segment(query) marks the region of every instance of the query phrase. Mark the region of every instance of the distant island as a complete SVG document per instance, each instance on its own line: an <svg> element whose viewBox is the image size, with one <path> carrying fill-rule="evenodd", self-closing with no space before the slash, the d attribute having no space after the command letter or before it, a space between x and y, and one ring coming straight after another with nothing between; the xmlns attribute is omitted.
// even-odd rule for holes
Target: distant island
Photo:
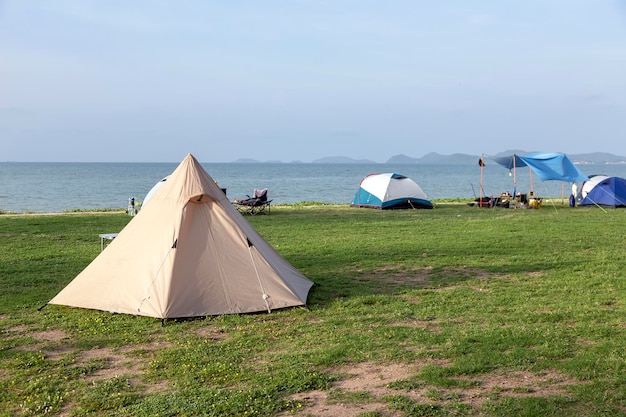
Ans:
<svg viewBox="0 0 626 417"><path fill-rule="evenodd" d="M418 158L416 158L401 154L393 156L381 164L392 164L397 165L401 164L444 165L460 165L475 164L481 156L457 153L449 155L444 155L432 152ZM596 153L576 154L566 154L574 164L582 165L587 164L626 164L626 157L602 152L594 152ZM330 156L314 160L310 163L321 164L378 164L378 162L366 159L356 159L346 156ZM489 156L495 157L517 155L524 156L534 152L519 150L509 150L493 155L485 155L485 162L489 165ZM231 162L236 163L283 163L280 161L262 161L246 158L241 158ZM304 163L301 161L293 161L290 163Z"/></svg>

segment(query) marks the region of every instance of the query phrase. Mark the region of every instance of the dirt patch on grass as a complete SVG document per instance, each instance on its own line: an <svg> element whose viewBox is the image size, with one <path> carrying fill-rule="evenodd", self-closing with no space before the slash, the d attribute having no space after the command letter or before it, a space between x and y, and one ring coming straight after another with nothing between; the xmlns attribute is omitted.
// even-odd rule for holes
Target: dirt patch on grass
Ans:
<svg viewBox="0 0 626 417"><path fill-rule="evenodd" d="M146 362L146 356L150 356L154 352L172 344L168 342L156 341L139 345L126 346L121 348L101 347L85 350L77 347L71 343L71 339L63 330L54 329L43 331L36 331L27 334L39 342L32 345L22 347L25 351L40 352L47 360L57 361L67 359L66 355L72 355L69 362L71 367L84 367L89 370L79 378L91 383L123 376L128 377L131 384L138 386L144 391L150 393L167 391L169 387L164 383L159 383L147 385L141 381L142 367Z"/></svg>
<svg viewBox="0 0 626 417"><path fill-rule="evenodd" d="M101 379L108 379L122 375L139 376L140 372L140 365L139 361L131 359L127 354L128 349L115 350L109 347L105 347L82 351L81 350L78 364L98 361L104 362L104 365L86 377L87 381L93 381Z"/></svg>
<svg viewBox="0 0 626 417"><path fill-rule="evenodd" d="M108 347L98 348L80 352L80 358L76 363L87 363L91 361L103 361L104 365L86 377L86 380L90 382L115 378L121 376L126 376L132 385L139 386L142 391L149 393L166 392L172 388L164 381L156 383L147 384L141 381L142 367L146 362L146 355L150 356L153 352L163 348L164 344L160 342L151 342L146 344L131 346L115 349Z"/></svg>
<svg viewBox="0 0 626 417"><path fill-rule="evenodd" d="M67 334L61 330L57 329L51 329L43 331L35 332L30 334L33 338L47 342L59 342L65 339L69 338Z"/></svg>
<svg viewBox="0 0 626 417"><path fill-rule="evenodd" d="M197 335L208 340L217 342L225 340L229 337L226 333L222 331L216 330L208 326L206 327L200 327L196 332Z"/></svg>
<svg viewBox="0 0 626 417"><path fill-rule="evenodd" d="M33 343L21 344L19 349L29 352L36 352L48 361L61 361L66 366L79 368L84 367L78 378L91 383L121 376L127 376L130 382L146 392L151 393L165 391L169 389L165 382L147 385L142 379L142 368L152 355L157 351L172 345L169 341L157 340L139 345L132 345L119 348L109 347L98 347L90 349L82 349L74 344L70 335L59 329L37 330L25 325L19 325L3 330L5 336L12 337L21 336L33 339ZM217 340L224 338L224 334L215 331L211 332L206 331L205 337Z"/></svg>
<svg viewBox="0 0 626 417"><path fill-rule="evenodd" d="M370 272L362 272L356 279L359 281L373 282L377 283L380 290L391 287L409 286L420 287L435 287L448 286L472 279L483 279L497 276L497 275L479 268L459 267L446 267L438 269L429 266L420 268L413 268L405 269L396 267L398 266L387 265L376 269Z"/></svg>
<svg viewBox="0 0 626 417"><path fill-rule="evenodd" d="M436 319L431 317L431 318L422 319L408 318L402 321L395 322L389 323L389 326L409 327L414 328L420 329L425 331L437 333L442 330L441 326L439 325L440 321Z"/></svg>
<svg viewBox="0 0 626 417"><path fill-rule="evenodd" d="M31 344L21 345L21 349L31 352L41 352L47 360L58 360L65 354L75 349L67 345L63 341L69 340L69 336L63 331L58 329L54 329L39 331L31 331L29 327L25 326L15 326L7 331L13 335L16 334L32 338L36 341Z"/></svg>
<svg viewBox="0 0 626 417"><path fill-rule="evenodd" d="M462 384L470 388L444 388L430 385L416 377L424 365L450 366L444 362L436 363L431 361L413 364L402 364L380 365L369 363L363 363L346 366L333 371L342 377L327 391L313 391L294 395L288 398L297 401L302 401L304 405L296 414L302 416L331 417L348 417L367 413L389 417L405 415L394 409L388 399L392 396L405 398L418 404L440 407L464 405L477 410L484 406L486 402L515 397L539 397L566 396L570 386L581 383L555 371L545 372L537 374L524 371L497 371L490 373L474 375L470 378L464 377L456 379ZM285 417L293 414L283 413L278 416Z"/></svg>
<svg viewBox="0 0 626 417"><path fill-rule="evenodd" d="M486 400L495 400L505 397L540 397L563 396L567 395L568 387L580 383L577 381L567 377L555 371L549 371L535 374L527 371L513 371L509 372L495 372L478 376L476 379L479 383L478 387L461 390L457 390L458 395L467 403L474 406L481 406Z"/></svg>
<svg viewBox="0 0 626 417"><path fill-rule="evenodd" d="M381 415L390 416L401 415L391 413L387 406L380 398L392 391L385 387L391 382L407 378L416 372L416 368L402 364L394 364L385 366L368 363L361 363L336 369L335 373L345 376L333 384L330 391L314 391L293 395L289 399L303 402L307 404L296 414L305 416L328 417L339 417L354 416L365 413L377 413ZM343 401L331 398L333 393L337 394L337 392L367 394L367 399L362 401ZM282 413L278 416L285 417L293 414L289 413Z"/></svg>
<svg viewBox="0 0 626 417"><path fill-rule="evenodd" d="M16 325L11 327L9 327L1 330L3 337L6 335L12 336L16 334L21 334L22 336L25 332L29 331L29 327L25 325Z"/></svg>

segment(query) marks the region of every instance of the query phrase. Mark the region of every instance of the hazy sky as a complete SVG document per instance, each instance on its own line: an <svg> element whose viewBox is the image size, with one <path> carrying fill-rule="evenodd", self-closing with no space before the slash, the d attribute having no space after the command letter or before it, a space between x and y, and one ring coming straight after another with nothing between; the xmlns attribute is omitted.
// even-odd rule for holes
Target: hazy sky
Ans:
<svg viewBox="0 0 626 417"><path fill-rule="evenodd" d="M309 162L317 158L340 155L383 162L397 153L419 158L427 153L489 155L511 149L568 153L609 152L626 156L626 0L478 0L474 1L392 0L177 1L143 0L0 0L0 161L50 161L179 162L189 152L204 162L228 162L240 158Z"/></svg>

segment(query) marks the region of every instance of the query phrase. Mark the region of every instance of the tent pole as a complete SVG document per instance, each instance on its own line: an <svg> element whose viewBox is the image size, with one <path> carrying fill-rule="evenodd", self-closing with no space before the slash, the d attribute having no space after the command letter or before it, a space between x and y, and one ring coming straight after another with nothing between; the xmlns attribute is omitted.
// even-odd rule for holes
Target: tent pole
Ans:
<svg viewBox="0 0 626 417"><path fill-rule="evenodd" d="M513 160L513 167L514 185L513 194L513 198L515 198L516 190L516 156L514 153Z"/></svg>
<svg viewBox="0 0 626 417"><path fill-rule="evenodd" d="M479 204L479 208L482 208L483 200L483 182L484 162L484 152L481 156L480 163L479 162L480 168L480 175Z"/></svg>

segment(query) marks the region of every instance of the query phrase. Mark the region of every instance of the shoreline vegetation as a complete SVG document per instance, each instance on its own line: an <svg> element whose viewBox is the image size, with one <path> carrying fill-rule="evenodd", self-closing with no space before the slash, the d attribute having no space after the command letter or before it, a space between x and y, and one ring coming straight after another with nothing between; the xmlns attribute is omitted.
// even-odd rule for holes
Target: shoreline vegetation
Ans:
<svg viewBox="0 0 626 417"><path fill-rule="evenodd" d="M48 212L26 211L22 212L6 211L0 207L0 216L40 215L44 215L48 216L53 215L84 214L111 214L128 213L128 209L123 207L117 208L103 208L81 209L69 209L57 212ZM332 203L312 201L303 201L296 203L291 203L273 204L272 207L312 207L317 206L330 207L334 206L341 207L347 207L350 203ZM433 199L431 200L435 206L445 204L466 204L470 205L476 201L472 198L450 198L448 199ZM549 197L541 199L548 204L564 205L568 203L566 197Z"/></svg>
<svg viewBox="0 0 626 417"><path fill-rule="evenodd" d="M255 229L289 262L314 282L306 307L255 314L215 316L162 322L151 318L46 304L101 252L100 233L120 231L132 218L124 210L0 216L0 286L2 293L0 316L0 417L48 415L53 416L315 416L362 417L551 415L556 416L626 416L626 282L623 278L626 210L544 205L540 210L487 209L454 202L437 202L435 210L375 210L313 203L272 207L271 215L246 216Z"/></svg>

